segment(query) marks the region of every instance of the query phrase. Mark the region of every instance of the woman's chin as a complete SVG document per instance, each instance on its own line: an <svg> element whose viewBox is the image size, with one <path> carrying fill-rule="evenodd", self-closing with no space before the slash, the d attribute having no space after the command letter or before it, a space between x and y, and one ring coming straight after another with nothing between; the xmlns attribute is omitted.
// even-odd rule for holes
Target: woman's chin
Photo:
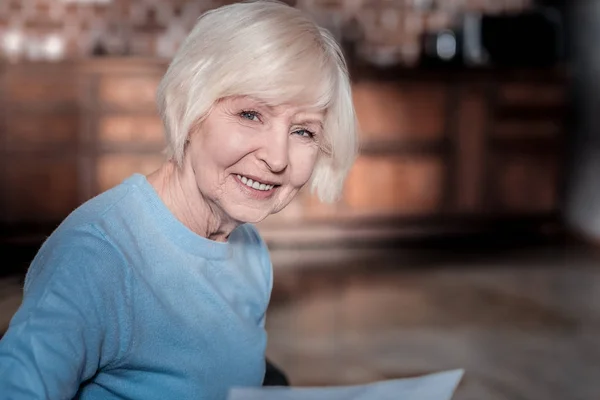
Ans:
<svg viewBox="0 0 600 400"><path fill-rule="evenodd" d="M242 223L257 224L265 220L268 215L265 216L263 216L254 218L248 217L250 218L241 219Z"/></svg>
<svg viewBox="0 0 600 400"><path fill-rule="evenodd" d="M261 222L271 215L279 212L287 206L293 198L293 196L289 196L283 201L279 198L272 198L268 200L258 201L254 200L250 202L246 199L234 201L228 201L221 203L221 208L233 221L237 221L240 223L247 223L256 224Z"/></svg>
<svg viewBox="0 0 600 400"><path fill-rule="evenodd" d="M237 221L241 223L257 224L261 222L271 214L272 214L272 211L239 206L234 206L231 210L227 210L227 213L232 220Z"/></svg>

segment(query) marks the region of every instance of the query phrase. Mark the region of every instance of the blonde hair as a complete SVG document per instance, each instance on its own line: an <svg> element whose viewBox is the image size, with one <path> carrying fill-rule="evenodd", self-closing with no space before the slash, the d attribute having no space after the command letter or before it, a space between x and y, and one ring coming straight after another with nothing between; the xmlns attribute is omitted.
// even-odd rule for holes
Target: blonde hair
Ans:
<svg viewBox="0 0 600 400"><path fill-rule="evenodd" d="M334 201L341 193L346 176L355 159L357 151L357 125L347 67L339 45L328 31L319 27L300 10L279 2L265 0L231 4L206 12L201 16L172 61L158 88L157 104L166 131L168 156L181 166L184 156L185 144L191 129L208 115L214 103L222 98L241 95L252 96L274 105L286 103L308 105L326 110L324 125L324 142L311 179L311 189L324 202Z"/></svg>

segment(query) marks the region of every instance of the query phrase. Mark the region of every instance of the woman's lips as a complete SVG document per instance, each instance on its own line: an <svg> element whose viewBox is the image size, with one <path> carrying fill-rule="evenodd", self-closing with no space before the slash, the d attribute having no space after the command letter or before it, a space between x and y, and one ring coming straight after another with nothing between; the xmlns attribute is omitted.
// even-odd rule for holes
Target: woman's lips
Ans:
<svg viewBox="0 0 600 400"><path fill-rule="evenodd" d="M274 184L262 182L258 180L252 179L248 177L238 174L235 176L244 184L250 188L257 190L263 191L267 191L273 189L276 185Z"/></svg>
<svg viewBox="0 0 600 400"><path fill-rule="evenodd" d="M276 185L263 183L244 176L239 174L235 174L235 179L246 192L250 194L253 198L264 199L271 197L275 191L280 185Z"/></svg>

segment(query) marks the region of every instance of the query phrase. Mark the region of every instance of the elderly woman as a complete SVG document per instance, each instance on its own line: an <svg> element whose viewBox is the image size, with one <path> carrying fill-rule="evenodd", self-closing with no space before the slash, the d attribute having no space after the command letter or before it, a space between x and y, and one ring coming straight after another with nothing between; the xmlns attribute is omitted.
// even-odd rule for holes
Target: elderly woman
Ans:
<svg viewBox="0 0 600 400"><path fill-rule="evenodd" d="M150 176L135 175L76 209L44 243L27 273L22 304L0 344L0 398L97 399L224 399L230 387L260 386L264 377L266 337L264 322L272 284L272 271L267 248L252 224L284 209L307 182L323 201L335 200L356 154L355 118L346 66L336 41L297 9L284 4L263 1L224 6L202 15L169 67L158 89L158 105L168 140L168 160Z"/></svg>

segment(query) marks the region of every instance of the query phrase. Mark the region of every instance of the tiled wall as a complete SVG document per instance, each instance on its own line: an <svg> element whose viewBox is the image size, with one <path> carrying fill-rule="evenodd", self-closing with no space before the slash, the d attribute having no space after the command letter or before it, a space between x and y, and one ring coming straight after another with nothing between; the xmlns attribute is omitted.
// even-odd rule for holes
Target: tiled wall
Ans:
<svg viewBox="0 0 600 400"><path fill-rule="evenodd" d="M202 12L228 2L227 0L0 0L0 55L8 60L28 59L32 60L74 58L87 57L94 54L129 55L171 57L181 41ZM451 25L461 13L467 10L479 10L486 13L505 12L517 12L530 6L533 0L287 0L292 4L313 14L319 22L333 30L339 37L356 38L365 57L390 56L408 64L416 60L420 51L419 38L423 32L442 29Z"/></svg>

